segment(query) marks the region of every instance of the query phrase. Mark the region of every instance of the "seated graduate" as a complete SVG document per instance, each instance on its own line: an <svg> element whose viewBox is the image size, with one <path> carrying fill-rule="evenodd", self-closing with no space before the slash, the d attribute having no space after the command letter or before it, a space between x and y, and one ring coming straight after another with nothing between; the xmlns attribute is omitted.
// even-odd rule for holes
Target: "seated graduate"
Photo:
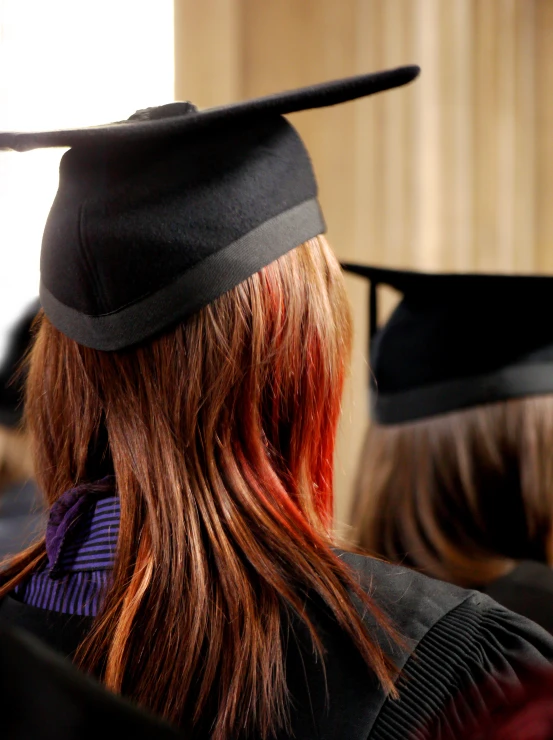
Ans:
<svg viewBox="0 0 553 740"><path fill-rule="evenodd" d="M337 103L406 83L417 75L418 68L410 67L329 83L201 113L185 102L141 112L126 122L82 130L28 134L0 134L0 144L17 148L60 145L71 147L61 161L59 190L45 228L41 262L42 314L29 366L25 412L33 438L36 474L51 509L45 540L13 559L0 587L0 623L24 626L97 676L109 688L179 726L187 738L332 740L401 739L433 722L443 728L442 714L452 697L483 681L515 681L526 665L548 665L553 659L553 639L537 626L487 598L386 563L335 549L332 527L333 452L343 384L350 354L351 324L343 274L326 241L312 166L300 137L283 115L300 109Z"/></svg>
<svg viewBox="0 0 553 740"><path fill-rule="evenodd" d="M45 529L44 501L34 481L31 449L29 436L22 427L23 405L23 385L24 375L22 363L31 341L31 326L40 307L38 300L27 307L10 329L6 351L0 367L0 560L29 546Z"/></svg>
<svg viewBox="0 0 553 740"><path fill-rule="evenodd" d="M548 319L553 279L545 276L429 274L350 265L346 268L371 280L371 421L361 456L353 514L356 541L363 549L459 585L476 588L553 632L553 420L553 326ZM378 284L393 286L403 297L387 322L378 329L376 318L376 293Z"/></svg>

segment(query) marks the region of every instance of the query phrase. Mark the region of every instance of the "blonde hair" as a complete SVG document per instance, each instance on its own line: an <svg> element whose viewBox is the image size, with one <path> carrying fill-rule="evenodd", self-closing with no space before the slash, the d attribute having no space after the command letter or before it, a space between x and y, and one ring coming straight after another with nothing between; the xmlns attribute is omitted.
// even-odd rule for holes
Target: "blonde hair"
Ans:
<svg viewBox="0 0 553 740"><path fill-rule="evenodd" d="M553 520L553 395L508 400L395 426L372 425L367 433L359 469L352 517L356 542L364 549L387 559L413 566L430 575L464 586L481 586L504 574L517 560L532 559L553 565L552 541Z"/></svg>

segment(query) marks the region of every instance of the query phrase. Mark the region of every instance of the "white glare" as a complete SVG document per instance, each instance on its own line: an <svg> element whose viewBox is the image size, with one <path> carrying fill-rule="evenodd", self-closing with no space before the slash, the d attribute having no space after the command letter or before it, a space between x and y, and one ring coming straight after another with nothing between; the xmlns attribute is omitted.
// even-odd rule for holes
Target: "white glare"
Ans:
<svg viewBox="0 0 553 740"><path fill-rule="evenodd" d="M0 130L40 130L90 125L127 118L135 110L172 101L174 96L173 0L0 0ZM3 354L6 329L37 293L39 277L39 251L44 223L57 187L59 160L63 151L58 149L24 153L0 152L0 358Z"/></svg>

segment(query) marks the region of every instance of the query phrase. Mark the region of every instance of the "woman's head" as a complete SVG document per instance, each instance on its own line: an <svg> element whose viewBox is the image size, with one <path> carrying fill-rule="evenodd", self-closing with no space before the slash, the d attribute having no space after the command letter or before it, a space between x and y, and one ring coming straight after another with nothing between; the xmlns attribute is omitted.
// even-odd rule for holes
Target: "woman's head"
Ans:
<svg viewBox="0 0 553 740"><path fill-rule="evenodd" d="M372 420L360 462L353 516L359 544L380 555L421 568L429 574L464 585L481 585L506 572L516 559L529 558L553 562L553 549L549 544L553 503L553 472L548 451L553 435L553 325L536 319L549 310L552 277L529 275L412 272L351 264L344 268L367 279L370 285L370 392ZM378 288L381 284L400 292L399 302L382 326L378 326Z"/></svg>
<svg viewBox="0 0 553 740"><path fill-rule="evenodd" d="M160 464L177 449L190 475L197 475L207 483L220 484L219 475L254 475L255 485L271 487L271 476L276 475L297 507L311 522L328 525L332 507L332 452L344 375L348 361L351 331L349 310L340 269L323 236L293 250L162 336L122 352L104 352L83 347L63 335L44 317L33 352L27 395L27 419L34 438L39 480L50 501L78 481L98 477L98 468L112 463L117 474L121 456L138 453L137 444L158 452ZM149 479L148 459L136 459L134 475Z"/></svg>
<svg viewBox="0 0 553 740"><path fill-rule="evenodd" d="M321 653L321 642L303 607L309 591L321 597L386 688L393 690L389 664L369 637L350 596L353 590L378 619L378 614L335 552L331 551L332 455L350 339L349 315L339 266L320 235L325 230L311 161L301 137L283 115L304 108L326 106L408 83L418 75L417 67L405 67L201 112L188 102L137 111L128 121L87 129L2 137L5 147L70 146L60 164L60 182L42 240L40 293L45 316L32 354L27 395L27 418L34 440L37 476L51 504L68 486L113 470L121 503L121 527L112 585L92 631L79 650L81 664L100 670L108 686L124 691L166 717L197 726L209 706L219 708L207 719L213 740L253 731L263 737L284 722L286 703L282 610L295 610ZM44 554L39 546L15 560L0 595L35 568Z"/></svg>
<svg viewBox="0 0 553 740"><path fill-rule="evenodd" d="M77 482L96 479L113 469L121 504L121 528L112 586L93 629L77 656L83 666L100 671L108 687L124 693L170 719L196 725L207 719L215 724L214 738L232 737L238 727L249 727L263 736L285 722L287 712L282 614L291 608L306 622L317 650L322 646L305 612L304 598L309 590L321 596L387 688L392 689L387 661L369 639L359 615L349 601L347 587L359 590L331 546L333 448L351 336L350 316L340 267L322 236L286 254L169 332L137 347L114 353L85 348L64 336L43 316L30 359L26 411L34 446L37 477L50 504ZM21 557L4 591L40 560L43 550L38 549Z"/></svg>
<svg viewBox="0 0 553 740"><path fill-rule="evenodd" d="M484 584L501 575L515 560L532 559L553 563L552 537L553 507L553 461L549 452L553 441L553 396L539 396L504 401L428 418L415 422L385 426L374 424L368 430L359 468L353 518L358 544L389 559L414 566L431 575L467 586Z"/></svg>

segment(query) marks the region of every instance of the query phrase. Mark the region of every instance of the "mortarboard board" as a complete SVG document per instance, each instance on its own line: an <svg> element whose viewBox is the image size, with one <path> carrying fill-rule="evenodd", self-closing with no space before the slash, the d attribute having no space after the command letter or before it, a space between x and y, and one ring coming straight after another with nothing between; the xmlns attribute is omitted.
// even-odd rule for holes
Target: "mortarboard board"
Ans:
<svg viewBox="0 0 553 740"><path fill-rule="evenodd" d="M412 421L477 405L513 398L553 392L553 325L549 320L553 277L530 275L478 274L442 274L395 270L344 263L344 270L367 278L370 282L370 337L371 405L373 420L382 425ZM376 292L379 284L390 286L402 294L402 298L387 322L378 328Z"/></svg>
<svg viewBox="0 0 553 740"><path fill-rule="evenodd" d="M293 126L283 116L289 113L341 103L405 84L417 77L420 68L411 66L335 81L199 112L191 103L177 103L137 112L127 121L82 129L42 132L0 133L0 147L22 151L39 147L72 147L61 159L59 188L46 224L42 245L40 298L46 315L60 331L83 345L102 350L119 350L141 341L178 323L301 243L326 231L317 196L317 186L307 151Z"/></svg>
<svg viewBox="0 0 553 740"><path fill-rule="evenodd" d="M40 307L38 299L30 304L22 313L10 330L5 354L0 366L0 425L11 427L17 427L21 421L23 412L22 379L17 374L20 370L21 364L30 345L32 336L31 327Z"/></svg>

